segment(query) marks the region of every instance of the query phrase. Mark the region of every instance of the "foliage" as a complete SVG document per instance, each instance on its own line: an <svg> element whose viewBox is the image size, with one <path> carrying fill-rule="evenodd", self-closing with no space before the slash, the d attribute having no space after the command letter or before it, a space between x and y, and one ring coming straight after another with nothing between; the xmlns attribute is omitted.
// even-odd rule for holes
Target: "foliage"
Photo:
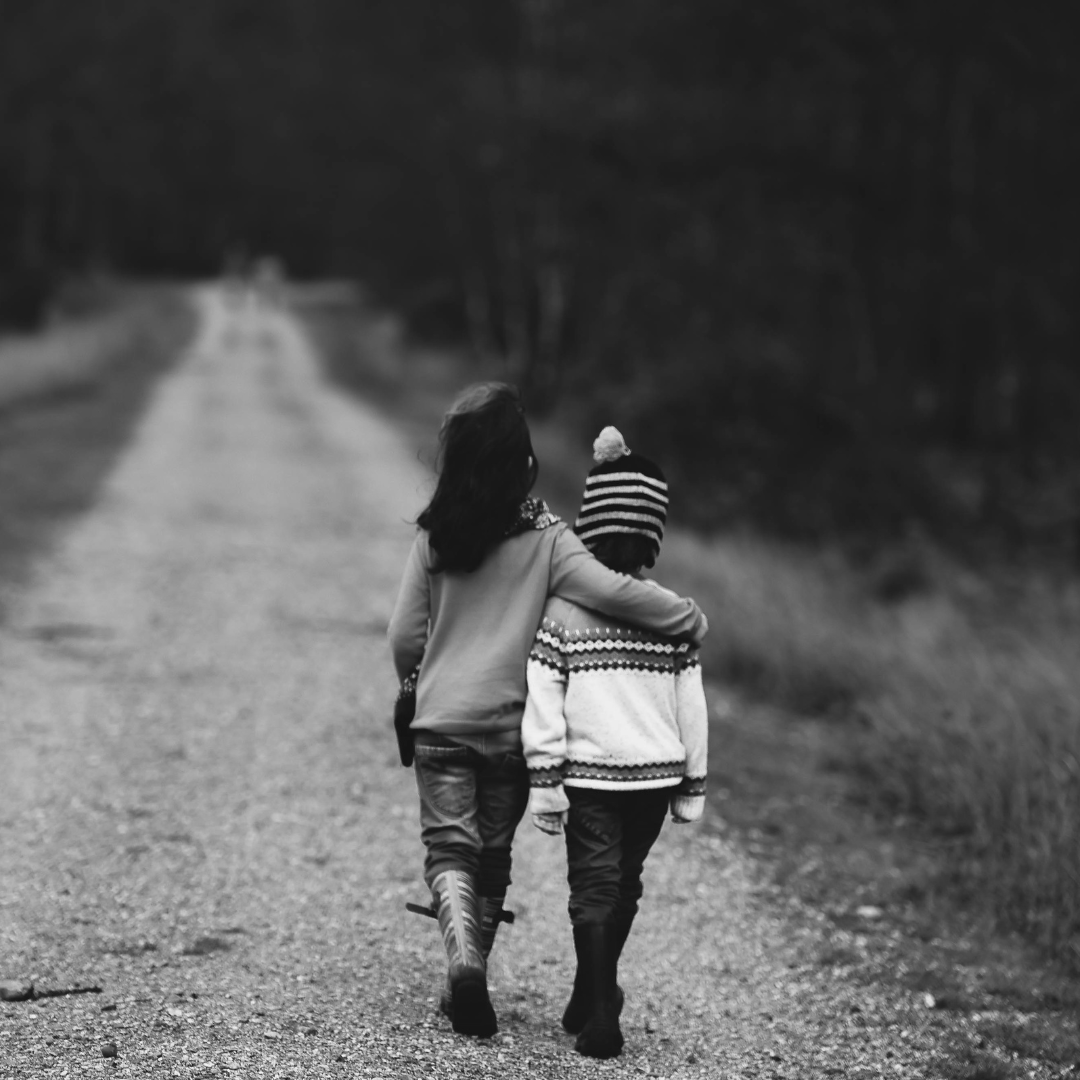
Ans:
<svg viewBox="0 0 1080 1080"><path fill-rule="evenodd" d="M688 473L700 459L719 460L701 505L707 524L747 516L791 536L859 528L887 536L912 520L942 536L990 531L1021 546L1034 536L1080 555L1077 337L1079 156L1074 149L1080 102L1075 30L1061 5L867 0L708 0L472 0L454 5L427 0L80 0L4 1L0 62L0 317L31 319L56 279L73 267L115 265L126 270L208 272L239 252L279 252L297 274L346 273L365 279L420 327L468 340L526 387L535 408L564 397L612 399Z"/></svg>

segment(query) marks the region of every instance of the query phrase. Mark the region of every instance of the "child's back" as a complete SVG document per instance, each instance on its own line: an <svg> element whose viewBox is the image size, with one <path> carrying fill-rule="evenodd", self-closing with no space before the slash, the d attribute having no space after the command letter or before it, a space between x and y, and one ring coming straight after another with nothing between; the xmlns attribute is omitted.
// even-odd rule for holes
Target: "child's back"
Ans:
<svg viewBox="0 0 1080 1080"><path fill-rule="evenodd" d="M672 632L690 632L700 620L694 604L663 590L653 599L630 577L615 575L603 567L566 525L535 500L536 515L527 528L493 548L481 565L470 573L434 573L429 535L421 531L413 545L389 633L399 677L403 678L424 658L413 728L457 735L488 734L519 729L525 704L525 665L549 591L594 602L602 595L612 607Z"/></svg>
<svg viewBox="0 0 1080 1080"><path fill-rule="evenodd" d="M707 726L697 652L690 644L630 626L560 598L552 598L545 607L542 625L531 653L528 677L530 700L525 736L532 786L542 786L545 773L550 784L558 775L563 784L619 791L637 790L682 785L684 795L702 794L706 764Z"/></svg>

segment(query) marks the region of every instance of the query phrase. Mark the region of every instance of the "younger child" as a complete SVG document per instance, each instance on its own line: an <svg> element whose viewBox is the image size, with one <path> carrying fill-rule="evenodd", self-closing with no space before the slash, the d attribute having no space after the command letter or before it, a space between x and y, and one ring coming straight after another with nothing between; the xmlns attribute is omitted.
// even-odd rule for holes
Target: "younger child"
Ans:
<svg viewBox="0 0 1080 1080"><path fill-rule="evenodd" d="M675 822L698 821L703 814L707 760L707 711L697 653L691 644L629 626L567 599L550 598L527 665L528 698L521 731L532 790L531 808L537 827L558 834L565 823L570 892L569 909L578 964L573 991L561 1022L567 1031L577 1034L576 1049L587 1057L607 1058L619 1055L624 1041L618 1024L624 996L616 981L618 960L639 906L643 862L660 832L669 806ZM596 466L590 471L575 531L600 561L615 571L640 577L642 567L653 567L662 539L668 501L667 486L660 468L644 457L630 452L617 429L606 427L594 444Z"/></svg>
<svg viewBox="0 0 1080 1080"><path fill-rule="evenodd" d="M435 492L418 520L419 529L407 562L388 633L399 679L404 681L419 667L412 731L426 877L448 956L447 986L440 1004L458 1033L488 1037L498 1030L486 983L486 968L510 879L512 839L528 803L529 785L519 730L526 697L526 663L547 596L554 594L665 633L700 641L708 625L695 604L606 569L541 501L528 496L538 473L528 426L516 389L505 384L487 383L467 389L448 411L440 432L440 470Z"/></svg>

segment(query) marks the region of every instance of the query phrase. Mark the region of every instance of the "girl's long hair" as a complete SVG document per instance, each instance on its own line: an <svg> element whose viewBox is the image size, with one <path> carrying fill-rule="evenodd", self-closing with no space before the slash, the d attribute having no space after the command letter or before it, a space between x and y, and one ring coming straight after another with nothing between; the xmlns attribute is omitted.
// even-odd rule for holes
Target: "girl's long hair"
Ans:
<svg viewBox="0 0 1080 1080"><path fill-rule="evenodd" d="M508 384L491 382L475 385L462 392L444 417L439 436L438 486L430 502L419 516L417 524L429 533L430 544L436 558L435 572L470 572L478 568L490 550L507 535L539 472L518 390Z"/></svg>

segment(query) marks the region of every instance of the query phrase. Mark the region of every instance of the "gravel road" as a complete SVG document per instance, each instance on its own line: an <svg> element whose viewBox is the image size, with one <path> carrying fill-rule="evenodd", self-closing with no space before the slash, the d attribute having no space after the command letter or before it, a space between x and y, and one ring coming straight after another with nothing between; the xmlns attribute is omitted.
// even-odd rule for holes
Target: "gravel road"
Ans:
<svg viewBox="0 0 1080 1080"><path fill-rule="evenodd" d="M376 413L325 385L299 325L283 311L233 311L213 289L197 293L200 335L161 386L97 506L40 559L30 585L5 598L0 640L0 981L32 980L38 992L100 987L102 991L0 1003L0 1077L527 1077L825 1077L928 1076L942 1031L917 993L862 985L820 951L863 948L858 933L843 940L760 884L753 862L728 839L716 814L700 828L667 825L647 868L645 907L623 959L625 1051L614 1063L582 1060L558 1024L573 969L561 845L523 824L510 900L519 922L503 930L492 960L493 996L503 1032L487 1042L455 1037L434 1008L443 955L435 924L405 912L406 900L424 901L413 777L398 765L387 713L394 689L384 632L426 480L403 436Z"/></svg>

